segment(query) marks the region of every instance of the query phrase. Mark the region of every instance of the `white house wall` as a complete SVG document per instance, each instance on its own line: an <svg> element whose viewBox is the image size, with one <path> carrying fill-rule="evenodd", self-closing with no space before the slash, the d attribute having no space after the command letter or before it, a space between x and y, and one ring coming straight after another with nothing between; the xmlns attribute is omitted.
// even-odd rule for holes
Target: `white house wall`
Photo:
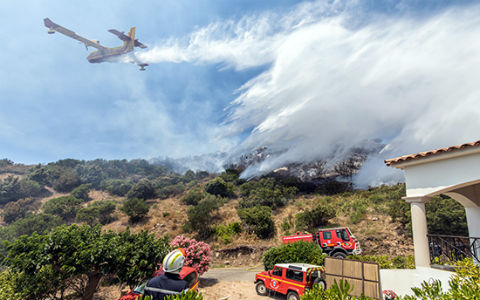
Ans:
<svg viewBox="0 0 480 300"><path fill-rule="evenodd" d="M437 160L430 162L426 161L428 158L423 159L421 164L407 166L404 168L406 181L407 197L414 197L434 194L439 191L454 186L461 186L467 183L471 184L476 181L480 181L480 154L474 154L442 160Z"/></svg>

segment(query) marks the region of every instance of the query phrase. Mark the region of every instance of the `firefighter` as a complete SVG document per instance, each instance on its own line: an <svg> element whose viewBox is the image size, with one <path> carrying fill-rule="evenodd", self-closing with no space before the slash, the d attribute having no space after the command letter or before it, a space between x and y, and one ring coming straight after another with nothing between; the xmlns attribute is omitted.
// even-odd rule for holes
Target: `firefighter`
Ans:
<svg viewBox="0 0 480 300"><path fill-rule="evenodd" d="M179 294L185 291L185 292L189 290L189 286L187 282L179 278L179 273L183 267L184 261L186 255L184 249L179 248L166 255L163 261L163 268L166 274L155 277L149 280L145 288L144 296L152 296L154 300L163 300L165 296Z"/></svg>

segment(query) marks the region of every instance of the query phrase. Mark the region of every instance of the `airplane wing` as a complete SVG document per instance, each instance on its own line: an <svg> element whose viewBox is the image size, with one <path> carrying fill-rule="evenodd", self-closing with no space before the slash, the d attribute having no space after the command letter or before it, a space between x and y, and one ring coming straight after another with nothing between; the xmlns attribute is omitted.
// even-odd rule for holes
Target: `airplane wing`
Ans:
<svg viewBox="0 0 480 300"><path fill-rule="evenodd" d="M45 18L44 21L45 26L49 29L49 33L59 32L67 36L77 40L83 43L86 47L90 46L99 49L108 49L97 42L90 40L78 35L74 32L59 25L53 22L48 18Z"/></svg>
<svg viewBox="0 0 480 300"><path fill-rule="evenodd" d="M113 29L108 30L108 31L115 35L120 39L123 41L129 41L131 38L122 32L117 31L119 30ZM148 47L138 41L139 40L135 39L134 44L135 47L146 48Z"/></svg>

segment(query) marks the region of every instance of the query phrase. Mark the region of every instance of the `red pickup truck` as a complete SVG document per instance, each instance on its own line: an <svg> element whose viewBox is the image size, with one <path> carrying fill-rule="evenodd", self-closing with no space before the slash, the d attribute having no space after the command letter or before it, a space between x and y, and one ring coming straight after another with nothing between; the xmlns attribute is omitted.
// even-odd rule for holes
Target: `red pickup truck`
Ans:
<svg viewBox="0 0 480 300"><path fill-rule="evenodd" d="M264 296L268 295L271 292L287 295L287 300L299 300L305 291L312 288L315 284L324 289L326 288L324 276L324 268L320 266L302 263L289 263L284 264L276 264L272 270L258 273L256 275L255 281L257 294Z"/></svg>
<svg viewBox="0 0 480 300"><path fill-rule="evenodd" d="M286 244L300 241L313 242L317 244L322 248L323 252L333 257L344 258L348 255L354 254L359 255L362 251L359 243L348 227L340 227L336 228L321 229L314 233L305 233L297 232L297 234L292 236L286 236L282 237L282 241Z"/></svg>

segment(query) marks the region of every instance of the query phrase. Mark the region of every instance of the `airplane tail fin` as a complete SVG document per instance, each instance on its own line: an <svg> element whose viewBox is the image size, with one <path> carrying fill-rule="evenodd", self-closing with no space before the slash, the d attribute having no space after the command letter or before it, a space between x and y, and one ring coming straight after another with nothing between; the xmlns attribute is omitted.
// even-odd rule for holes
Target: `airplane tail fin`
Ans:
<svg viewBox="0 0 480 300"><path fill-rule="evenodd" d="M129 39L128 40L124 40L124 46L129 50L133 50L134 46L135 36L135 32L136 28L135 27L131 27L127 35Z"/></svg>

